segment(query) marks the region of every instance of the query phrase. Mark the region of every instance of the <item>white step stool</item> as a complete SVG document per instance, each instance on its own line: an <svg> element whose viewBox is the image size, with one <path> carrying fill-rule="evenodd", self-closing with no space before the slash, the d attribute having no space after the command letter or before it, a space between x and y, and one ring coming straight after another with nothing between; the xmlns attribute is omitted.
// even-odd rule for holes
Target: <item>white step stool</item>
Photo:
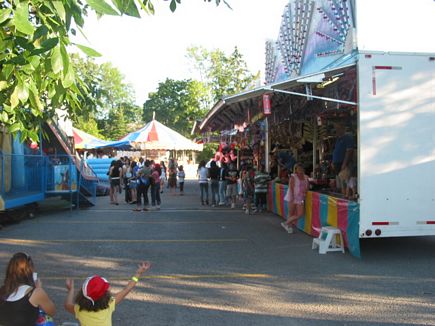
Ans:
<svg viewBox="0 0 435 326"><path fill-rule="evenodd" d="M328 252L342 251L340 252L345 253L344 244L342 235L341 231L337 228L329 226L325 227L322 227L320 231L319 237L313 239L312 248L313 249L319 248L319 254L325 254ZM339 237L339 241L337 241L337 237Z"/></svg>

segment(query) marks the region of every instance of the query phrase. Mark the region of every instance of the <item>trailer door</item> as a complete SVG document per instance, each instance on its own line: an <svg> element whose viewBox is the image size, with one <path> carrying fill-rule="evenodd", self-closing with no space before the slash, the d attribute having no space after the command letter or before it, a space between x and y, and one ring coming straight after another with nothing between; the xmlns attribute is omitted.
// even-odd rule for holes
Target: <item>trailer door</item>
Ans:
<svg viewBox="0 0 435 326"><path fill-rule="evenodd" d="M368 52L359 54L358 71L359 103L359 153L360 237L379 237L435 235L435 54L412 54L372 53Z"/></svg>

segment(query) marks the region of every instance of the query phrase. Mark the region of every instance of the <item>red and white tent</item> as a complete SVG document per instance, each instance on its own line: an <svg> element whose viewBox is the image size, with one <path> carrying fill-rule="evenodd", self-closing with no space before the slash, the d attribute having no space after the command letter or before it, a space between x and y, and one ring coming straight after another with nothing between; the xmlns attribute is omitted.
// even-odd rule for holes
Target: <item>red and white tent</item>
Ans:
<svg viewBox="0 0 435 326"><path fill-rule="evenodd" d="M175 150L179 151L184 150L203 151L203 144L198 144L183 136L177 132L167 127L156 120L152 120L140 129L125 136L119 141L128 141L136 147L145 150Z"/></svg>

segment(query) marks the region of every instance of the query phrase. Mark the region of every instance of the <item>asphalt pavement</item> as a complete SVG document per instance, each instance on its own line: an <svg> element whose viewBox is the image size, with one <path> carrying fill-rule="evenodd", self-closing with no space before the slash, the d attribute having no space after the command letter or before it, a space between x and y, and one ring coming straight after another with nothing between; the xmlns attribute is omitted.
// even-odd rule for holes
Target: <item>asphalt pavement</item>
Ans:
<svg viewBox="0 0 435 326"><path fill-rule="evenodd" d="M161 211L133 212L134 206L122 203L118 206L110 205L107 197L99 197L96 207L76 211L62 208L40 210L33 219L7 226L0 231L0 270L4 271L8 260L14 252L24 251L32 256L44 287L57 306L56 325L75 321L74 317L64 312L63 303L66 293L64 285L65 277L74 277L77 289L88 275L98 274L110 280L112 293L122 289L135 271L138 263L143 260L152 261L152 268L141 280L125 301L118 306L113 316L113 325L205 325L209 326L236 325L435 325L435 237L365 240L362 244L362 258L358 259L349 254L333 253L322 255L311 249L312 238L300 231L289 235L280 227L281 218L270 213L247 215L239 208L201 206L199 198L199 186L194 182L187 182L185 195L171 194L164 188Z"/></svg>

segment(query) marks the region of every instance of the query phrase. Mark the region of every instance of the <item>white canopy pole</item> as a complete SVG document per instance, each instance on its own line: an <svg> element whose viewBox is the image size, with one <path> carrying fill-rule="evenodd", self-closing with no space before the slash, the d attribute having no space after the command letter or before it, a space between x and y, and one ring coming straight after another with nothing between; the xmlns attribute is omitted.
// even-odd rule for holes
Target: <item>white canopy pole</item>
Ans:
<svg viewBox="0 0 435 326"><path fill-rule="evenodd" d="M300 96L304 97L313 98L339 103L354 105L358 105L356 104L358 103L349 101L342 100L326 97L317 96L303 93L300 93L288 91L283 90L275 89L270 88L271 91L276 92L292 95Z"/></svg>

